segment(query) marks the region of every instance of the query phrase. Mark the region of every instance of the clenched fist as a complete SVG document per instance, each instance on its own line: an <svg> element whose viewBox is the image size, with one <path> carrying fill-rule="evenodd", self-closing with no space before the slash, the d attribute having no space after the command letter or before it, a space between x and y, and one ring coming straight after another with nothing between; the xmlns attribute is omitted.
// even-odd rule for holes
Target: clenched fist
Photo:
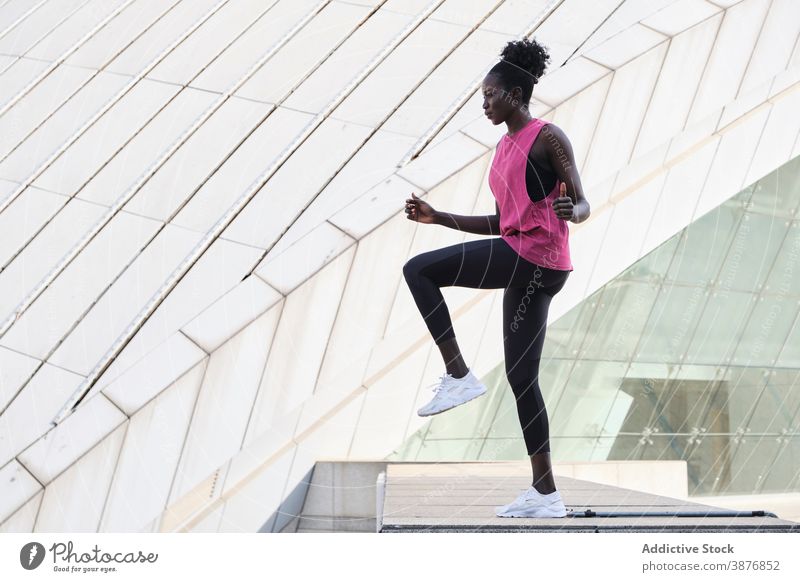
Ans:
<svg viewBox="0 0 800 582"><path fill-rule="evenodd" d="M411 198L406 199L405 210L408 219L413 220L417 222L430 224L434 223L436 212L432 206L423 200L419 198L412 192Z"/></svg>

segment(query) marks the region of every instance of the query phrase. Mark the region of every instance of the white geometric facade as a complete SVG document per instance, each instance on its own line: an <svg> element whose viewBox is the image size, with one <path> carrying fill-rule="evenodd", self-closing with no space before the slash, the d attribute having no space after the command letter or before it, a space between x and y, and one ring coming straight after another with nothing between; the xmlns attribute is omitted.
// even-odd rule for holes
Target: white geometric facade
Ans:
<svg viewBox="0 0 800 582"><path fill-rule="evenodd" d="M413 190L441 209L464 214L494 214L486 173L503 126L493 127L482 115L479 83L507 41L531 34L551 51L551 65L532 95L532 114L558 124L571 140L593 216L581 225L570 224L574 273L551 307L551 321L558 318L652 249L753 182L800 154L800 4L792 0L563 0L307 1L6 0L0 3L0 350L0 531L278 531L289 520L299 484L319 458L381 459L425 423L416 413L443 364L401 275L404 262L419 252L480 237L407 221L402 203ZM480 372L502 362L500 290L444 289L466 361Z"/></svg>

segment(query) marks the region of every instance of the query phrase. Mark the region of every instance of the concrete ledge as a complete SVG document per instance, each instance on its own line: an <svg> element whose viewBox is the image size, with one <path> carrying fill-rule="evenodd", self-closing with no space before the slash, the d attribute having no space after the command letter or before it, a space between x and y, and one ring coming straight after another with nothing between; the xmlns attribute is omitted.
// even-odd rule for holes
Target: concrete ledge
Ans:
<svg viewBox="0 0 800 582"><path fill-rule="evenodd" d="M660 495L557 475L557 484L568 511L567 517L548 519L495 517L494 508L509 502L530 485L529 469L518 462L485 463L387 464L385 499L380 532L517 532L521 531L560 532L800 532L800 524L763 515L737 515L730 510ZM591 512L610 515L593 517ZM614 516L629 513L646 514ZM763 508L751 507L755 511Z"/></svg>

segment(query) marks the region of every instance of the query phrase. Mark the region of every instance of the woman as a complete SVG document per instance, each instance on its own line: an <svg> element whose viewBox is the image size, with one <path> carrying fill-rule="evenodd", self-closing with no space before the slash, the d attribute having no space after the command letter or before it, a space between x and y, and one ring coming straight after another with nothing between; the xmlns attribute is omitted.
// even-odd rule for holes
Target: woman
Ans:
<svg viewBox="0 0 800 582"><path fill-rule="evenodd" d="M418 411L423 416L440 413L482 395L487 389L464 363L440 288L446 286L481 288L503 288L503 339L506 376L516 398L517 410L533 474L533 484L510 504L495 509L498 517L564 517L567 513L552 476L547 413L538 382L539 365L545 334L548 309L553 296L565 285L571 268L566 221L583 222L591 212L583 192L569 140L558 127L529 115L529 103L534 85L542 75L549 59L546 49L533 40L509 41L501 53L501 60L488 72L482 84L484 114L495 125L505 122L508 132L499 140L490 169L489 184L495 199L496 215L464 216L438 211L412 193L404 208L409 220L427 224L439 224L470 233L500 236L458 244L414 256L403 266L403 273L416 303L440 351L446 367L432 401Z"/></svg>

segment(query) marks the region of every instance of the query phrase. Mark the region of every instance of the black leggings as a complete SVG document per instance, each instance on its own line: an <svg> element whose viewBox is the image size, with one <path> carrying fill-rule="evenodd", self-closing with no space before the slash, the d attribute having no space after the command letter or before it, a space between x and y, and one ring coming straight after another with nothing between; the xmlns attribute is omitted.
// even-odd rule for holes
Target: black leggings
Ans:
<svg viewBox="0 0 800 582"><path fill-rule="evenodd" d="M552 298L566 283L569 272L544 268L523 259L500 237L465 242L416 255L404 264L403 273L417 305L437 345L455 337L449 312L439 287L456 286L485 289L505 288L503 299L503 339L506 377L514 393L526 448L529 455L550 452L547 413L538 381L539 367L545 335L548 309Z"/></svg>

